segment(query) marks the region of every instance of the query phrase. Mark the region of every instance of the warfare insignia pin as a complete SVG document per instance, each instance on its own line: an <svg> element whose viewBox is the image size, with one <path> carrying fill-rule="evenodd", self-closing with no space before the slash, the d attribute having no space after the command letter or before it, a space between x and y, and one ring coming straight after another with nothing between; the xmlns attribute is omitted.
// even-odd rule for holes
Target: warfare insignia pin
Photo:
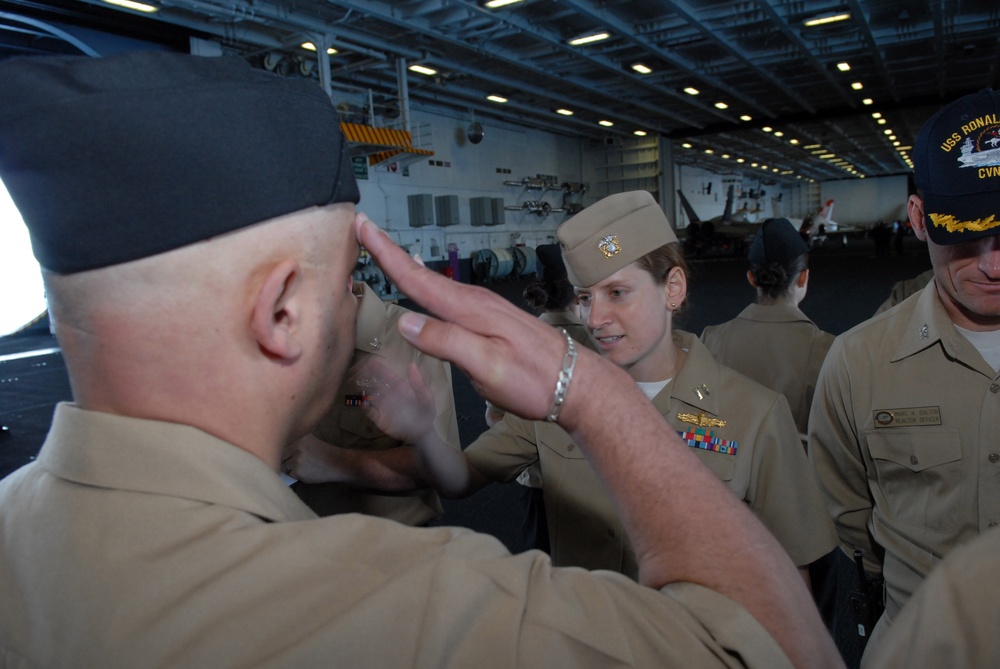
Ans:
<svg viewBox="0 0 1000 669"><path fill-rule="evenodd" d="M599 242L598 247L605 256L606 258L610 258L619 253L621 250L619 239L616 235L609 235L602 238Z"/></svg>
<svg viewBox="0 0 1000 669"><path fill-rule="evenodd" d="M709 417L704 412L698 414L678 413L677 416L678 420L695 425L699 427L726 427L728 421Z"/></svg>
<svg viewBox="0 0 1000 669"><path fill-rule="evenodd" d="M376 337L369 342L369 346L374 350L379 351L382 347L382 342Z"/></svg>

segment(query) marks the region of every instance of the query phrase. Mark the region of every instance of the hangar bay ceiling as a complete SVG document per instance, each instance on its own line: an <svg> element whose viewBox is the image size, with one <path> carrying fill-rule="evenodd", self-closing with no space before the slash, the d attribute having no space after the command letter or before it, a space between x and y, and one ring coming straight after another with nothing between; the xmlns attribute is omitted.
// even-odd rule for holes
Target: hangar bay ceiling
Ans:
<svg viewBox="0 0 1000 669"><path fill-rule="evenodd" d="M336 50L329 58L332 96L367 93L368 105L341 105L345 114L394 116L403 97L410 109L445 108L485 125L502 122L610 143L639 131L671 140L675 162L777 181L858 178L907 173L912 140L921 124L942 103L963 94L997 86L1000 67L1000 3L995 0L602 0L525 0L490 9L485 0L145 0L159 10L148 15L95 0L0 0L0 54L67 50L50 28L71 25L187 46L187 34L209 39L258 65L293 76L319 77L327 68L300 45L307 42ZM570 40L602 33L605 38L574 46ZM429 69L426 75L407 69L415 64ZM807 21L843 17L813 25Z"/></svg>

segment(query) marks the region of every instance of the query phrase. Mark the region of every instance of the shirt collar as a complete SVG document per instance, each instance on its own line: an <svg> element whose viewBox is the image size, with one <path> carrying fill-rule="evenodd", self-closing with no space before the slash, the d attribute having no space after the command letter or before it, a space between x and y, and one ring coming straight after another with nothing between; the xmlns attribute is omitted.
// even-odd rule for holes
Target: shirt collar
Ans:
<svg viewBox="0 0 1000 669"><path fill-rule="evenodd" d="M797 306L787 305L766 305L751 303L739 314L739 318L762 322L801 322L812 323L811 319L806 316Z"/></svg>
<svg viewBox="0 0 1000 669"><path fill-rule="evenodd" d="M959 333L947 314L936 287L936 281L932 280L918 295L915 306L889 362L896 362L939 344L948 356L959 360L968 366L986 372L988 366L969 341ZM991 369L987 376L993 377L995 373Z"/></svg>
<svg viewBox="0 0 1000 669"><path fill-rule="evenodd" d="M370 286L362 281L362 295L359 299L356 327L356 338L355 349L367 353L382 356L381 350L386 341L387 314L386 305Z"/></svg>
<svg viewBox="0 0 1000 669"><path fill-rule="evenodd" d="M669 399L673 398L692 407L698 412L703 412L712 416L718 415L718 405L715 393L719 389L719 366L703 343L691 333L674 329L673 338L675 345L686 351L686 358L681 369L676 371L672 382L654 398L654 404L662 412L668 408Z"/></svg>
<svg viewBox="0 0 1000 669"><path fill-rule="evenodd" d="M316 517L281 480L277 473L261 460L247 451L188 425L127 417L81 409L72 403L60 403L56 408L51 428L38 458L41 467L58 477L86 485L177 497L240 509L269 521L303 520Z"/></svg>

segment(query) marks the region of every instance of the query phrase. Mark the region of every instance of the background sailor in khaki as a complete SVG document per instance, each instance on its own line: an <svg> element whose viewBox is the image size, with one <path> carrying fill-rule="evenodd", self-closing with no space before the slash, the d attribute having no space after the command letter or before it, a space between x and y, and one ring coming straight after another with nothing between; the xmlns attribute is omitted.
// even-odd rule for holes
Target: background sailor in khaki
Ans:
<svg viewBox="0 0 1000 669"><path fill-rule="evenodd" d="M799 433L806 439L809 412L819 371L834 337L818 328L798 307L806 295L809 278L808 259L809 247L787 219L767 219L760 227L749 248L747 279L756 291L756 300L731 321L705 328L700 338L719 362L784 395L788 401Z"/></svg>
<svg viewBox="0 0 1000 669"><path fill-rule="evenodd" d="M984 148L997 123L978 123L974 120L1000 117L1000 94L987 91L961 99L943 108L920 129L914 151L917 192L908 201L909 218L917 237L927 243L935 280L915 295L836 338L820 376L810 420L810 455L845 552L862 551L866 571L885 578L886 609L866 649L866 660L890 621L937 564L956 547L1000 525L1000 311L1000 176L982 177L976 162L995 160Z"/></svg>
<svg viewBox="0 0 1000 669"><path fill-rule="evenodd" d="M366 282L355 283L359 302L356 328L357 336L351 368L337 392L339 400L310 435L296 442L287 449L283 463L286 472L298 480L291 488L318 516L356 512L389 518L410 525L423 525L443 513L439 498L433 490L423 489L408 495L389 495L358 489L330 479L331 468L325 465L326 459L345 454L335 446L351 450L382 450L398 446L399 442L381 431L366 415L363 408L364 398L378 391L379 380L377 372L368 373L365 363L371 359L379 360L401 376L406 374L410 363L416 364L433 395L437 412L433 425L445 443L454 449L461 449L449 363L425 355L409 344L398 332L398 320L407 310L394 303L384 302Z"/></svg>
<svg viewBox="0 0 1000 669"><path fill-rule="evenodd" d="M443 321L412 313L400 317L400 333L430 356L452 356L488 400L537 420L552 413L553 386L569 347L560 333L485 289L459 284L419 265L354 208L359 195L331 99L314 83L255 70L241 59L145 51L109 57L14 58L0 63L0 88L10 95L0 111L0 173L30 231L75 400L59 406L37 460L0 481L0 664L21 667L310 667L336 664L379 667L559 666L837 667L834 650L780 546L740 503L723 497L717 516L690 502L691 488L722 488L668 431L628 377L583 348L566 375L592 392L567 391L558 417L602 471L641 550L643 586L616 574L556 569L541 551L512 557L496 539L459 529L422 529L355 513L317 518L278 477L283 446L307 434L330 408L354 347L356 302L350 275L362 242L398 286ZM627 407L631 420L615 432L633 441L629 458L614 458L615 433L592 417L597 407Z"/></svg>

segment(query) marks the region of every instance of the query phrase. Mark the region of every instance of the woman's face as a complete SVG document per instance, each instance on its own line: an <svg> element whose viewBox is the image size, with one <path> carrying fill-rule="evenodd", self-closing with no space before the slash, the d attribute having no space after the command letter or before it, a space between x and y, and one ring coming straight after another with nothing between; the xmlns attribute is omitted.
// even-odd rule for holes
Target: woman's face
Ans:
<svg viewBox="0 0 1000 669"><path fill-rule="evenodd" d="M636 263L632 263L595 285L575 289L579 301L580 315L602 356L624 369L638 382L652 382L665 380L672 374L674 360L671 327L673 310L682 303L686 292L686 280L682 270L676 267L670 270L666 284L657 284L650 273Z"/></svg>

